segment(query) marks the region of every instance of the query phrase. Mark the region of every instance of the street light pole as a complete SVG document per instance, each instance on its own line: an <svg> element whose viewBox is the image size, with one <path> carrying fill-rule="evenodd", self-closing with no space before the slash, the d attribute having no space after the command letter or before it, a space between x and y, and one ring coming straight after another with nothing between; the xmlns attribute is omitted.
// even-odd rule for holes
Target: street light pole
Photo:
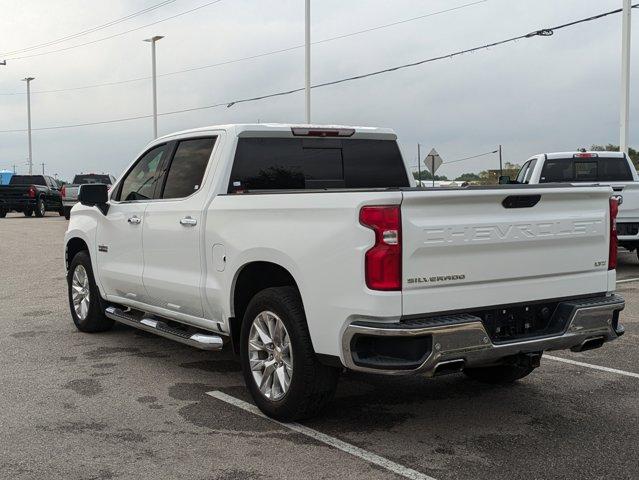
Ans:
<svg viewBox="0 0 639 480"><path fill-rule="evenodd" d="M622 39L622 64L621 87L620 131L620 151L624 152L628 155L629 145L629 126L630 94L630 55L631 33L631 0L623 0Z"/></svg>
<svg viewBox="0 0 639 480"><path fill-rule="evenodd" d="M29 171L29 175L32 175L33 164L32 159L32 143L31 120L30 92L30 82L36 78L32 77L27 77L22 80L25 81L27 85L27 104L28 126L28 153Z"/></svg>
<svg viewBox="0 0 639 480"><path fill-rule="evenodd" d="M306 123L311 124L311 72L310 57L311 53L310 38L310 0L306 0L305 5L305 103Z"/></svg>
<svg viewBox="0 0 639 480"><path fill-rule="evenodd" d="M156 50L155 43L159 40L165 37L162 36L154 36L143 41L147 42L151 42L152 63L152 85L153 107L153 131L154 139L158 137L157 116L157 90L156 57Z"/></svg>

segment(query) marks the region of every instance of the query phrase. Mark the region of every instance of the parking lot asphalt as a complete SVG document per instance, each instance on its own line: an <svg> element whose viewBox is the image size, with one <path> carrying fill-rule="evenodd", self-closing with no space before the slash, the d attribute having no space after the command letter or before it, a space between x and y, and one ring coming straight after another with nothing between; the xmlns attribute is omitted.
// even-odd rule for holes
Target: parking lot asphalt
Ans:
<svg viewBox="0 0 639 480"><path fill-rule="evenodd" d="M203 352L123 326L101 334L82 334L75 329L68 311L62 244L67 222L61 217L50 215L42 219L10 215L0 223L0 478L145 479L363 478L367 479L402 478L401 474L337 447L328 445L206 394L216 390L239 400L250 401L241 376L239 364L229 351L218 353ZM621 317L628 333L622 338L597 350L582 353L552 352L552 356L581 362L587 366L570 364L544 357L538 370L512 387L492 387L473 382L460 374L430 380L417 376L395 378L345 373L335 399L323 415L303 425L407 469L406 478L418 471L422 478L459 479L639 478L639 280L618 284L627 306ZM634 253L620 254L618 280L639 279L639 261ZM587 365L607 367L632 374L597 370Z"/></svg>

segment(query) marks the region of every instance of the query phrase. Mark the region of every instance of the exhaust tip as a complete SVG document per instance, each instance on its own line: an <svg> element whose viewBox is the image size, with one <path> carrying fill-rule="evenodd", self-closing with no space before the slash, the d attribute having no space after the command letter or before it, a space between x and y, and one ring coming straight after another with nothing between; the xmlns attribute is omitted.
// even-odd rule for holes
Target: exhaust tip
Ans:
<svg viewBox="0 0 639 480"><path fill-rule="evenodd" d="M598 348L602 346L605 342L605 338L602 336L599 337L589 338L584 341L579 345L575 347L571 348L571 351L576 352L581 352Z"/></svg>
<svg viewBox="0 0 639 480"><path fill-rule="evenodd" d="M455 360L445 361L437 364L434 369L433 376L439 376L456 373L462 373L465 363L464 359L457 359Z"/></svg>

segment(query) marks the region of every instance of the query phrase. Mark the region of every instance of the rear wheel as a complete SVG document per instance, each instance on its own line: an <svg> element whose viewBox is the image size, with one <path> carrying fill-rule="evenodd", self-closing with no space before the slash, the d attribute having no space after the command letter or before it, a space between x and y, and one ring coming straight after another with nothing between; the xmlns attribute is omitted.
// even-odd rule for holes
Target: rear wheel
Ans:
<svg viewBox="0 0 639 480"><path fill-rule="evenodd" d="M46 212L46 208L44 200L40 197L37 201L36 206L34 212L36 217L42 217L44 216Z"/></svg>
<svg viewBox="0 0 639 480"><path fill-rule="evenodd" d="M514 382L529 375L536 367L531 366L511 365L499 365L498 366L471 368L464 369L464 373L471 379L484 383L501 385L513 383Z"/></svg>
<svg viewBox="0 0 639 480"><path fill-rule="evenodd" d="M94 278L89 255L87 251L81 251L73 257L67 275L69 303L73 320L76 326L80 331L87 332L99 332L109 330L115 322L105 316L103 302L96 284Z"/></svg>
<svg viewBox="0 0 639 480"><path fill-rule="evenodd" d="M340 370L320 364L313 349L302 304L297 290L291 287L266 288L253 297L245 313L242 325L240 351L242 367L246 384L257 405L265 414L280 420L297 420L314 416L322 410L334 395Z"/></svg>
<svg viewBox="0 0 639 480"><path fill-rule="evenodd" d="M31 217L33 214L33 210L29 208L25 210L24 209L24 213L23 211L25 217Z"/></svg>
<svg viewBox="0 0 639 480"><path fill-rule="evenodd" d="M0 209L0 218L5 218L7 214L7 211L3 209Z"/></svg>
<svg viewBox="0 0 639 480"><path fill-rule="evenodd" d="M63 214L65 218L65 219L69 220L70 219L71 209L70 207L64 207Z"/></svg>

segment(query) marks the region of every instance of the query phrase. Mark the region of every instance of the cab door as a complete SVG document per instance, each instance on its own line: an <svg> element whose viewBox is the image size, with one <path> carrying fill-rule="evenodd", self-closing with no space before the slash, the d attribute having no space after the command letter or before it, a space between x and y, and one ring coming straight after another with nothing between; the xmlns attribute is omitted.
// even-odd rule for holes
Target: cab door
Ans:
<svg viewBox="0 0 639 480"><path fill-rule="evenodd" d="M116 297L146 303L148 297L142 281L143 261L142 237L145 213L150 201L155 197L168 149L167 143L152 148L143 154L125 175L112 194L108 213L99 220L96 236L98 249L97 260L100 281L107 297Z"/></svg>
<svg viewBox="0 0 639 480"><path fill-rule="evenodd" d="M203 242L203 210L207 199L206 192L202 188L209 163L216 140L214 136L178 139L164 176L165 180L157 200L149 204L146 210L143 227L144 247L144 265L143 282L149 297L150 304L179 313L201 318L203 317L202 295L202 280L204 273Z"/></svg>

